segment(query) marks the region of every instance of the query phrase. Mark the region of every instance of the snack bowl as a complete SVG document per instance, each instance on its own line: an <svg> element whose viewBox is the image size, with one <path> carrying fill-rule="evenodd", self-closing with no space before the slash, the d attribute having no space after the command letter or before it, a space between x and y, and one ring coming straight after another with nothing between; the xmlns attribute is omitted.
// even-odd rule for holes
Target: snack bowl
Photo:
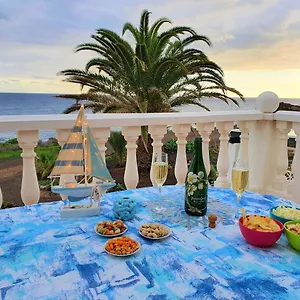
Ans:
<svg viewBox="0 0 300 300"><path fill-rule="evenodd" d="M285 223L284 226L285 230L285 234L290 244L295 250L300 251L300 235L297 234L291 231L288 227L288 225L295 224L300 224L300 220L296 220L298 221L290 221Z"/></svg>
<svg viewBox="0 0 300 300"><path fill-rule="evenodd" d="M279 225L280 229L280 230L272 232L260 231L249 228L243 224L243 220L244 216L239 219L239 227L241 232L243 236L246 240L249 243L255 246L262 247L270 247L274 245L280 237L284 229L284 227L282 223L277 220L272 219ZM249 218L250 215L245 216ZM261 216L259 217L263 217L265 216Z"/></svg>
<svg viewBox="0 0 300 300"><path fill-rule="evenodd" d="M294 221L294 220L282 217L279 216L274 213L275 210L279 207L281 206L275 206L270 209L270 217L273 219L277 220L283 224L284 224L289 221ZM284 206L282 207L289 208L293 208L290 206ZM300 210L300 208L295 208L298 210Z"/></svg>

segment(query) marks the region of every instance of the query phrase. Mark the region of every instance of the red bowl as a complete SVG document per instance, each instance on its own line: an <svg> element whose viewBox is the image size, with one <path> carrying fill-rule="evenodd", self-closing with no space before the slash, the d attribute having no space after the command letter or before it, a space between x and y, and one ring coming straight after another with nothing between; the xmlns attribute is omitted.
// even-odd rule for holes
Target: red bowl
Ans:
<svg viewBox="0 0 300 300"><path fill-rule="evenodd" d="M251 244L255 246L262 247L269 247L275 244L280 237L284 229L284 227L282 223L274 219L273 220L280 226L280 230L275 232L267 232L259 231L252 229L247 228L249 227L244 226L242 222L243 218L242 216L239 220L239 224L240 230L245 239Z"/></svg>

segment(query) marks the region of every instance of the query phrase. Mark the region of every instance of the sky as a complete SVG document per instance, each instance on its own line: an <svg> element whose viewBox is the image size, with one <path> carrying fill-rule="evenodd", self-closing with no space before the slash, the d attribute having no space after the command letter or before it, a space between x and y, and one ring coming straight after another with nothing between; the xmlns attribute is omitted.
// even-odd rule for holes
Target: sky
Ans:
<svg viewBox="0 0 300 300"><path fill-rule="evenodd" d="M96 55L89 53L74 53L74 48L79 44L91 41L90 36L99 28L106 28L121 34L123 24L128 21L138 25L141 12L146 9L152 12L150 22L162 17L171 18L173 26L190 26L200 34L208 36L213 44L212 48L200 43L195 45L201 49L224 70L226 84L237 89L247 97L256 97L264 91L272 91L282 98L300 98L300 0L132 0L114 0L110 1L96 0L0 0L0 92L65 93L79 93L81 88L77 85L63 82L61 77L56 74L60 71L69 68L83 68L89 59Z"/></svg>

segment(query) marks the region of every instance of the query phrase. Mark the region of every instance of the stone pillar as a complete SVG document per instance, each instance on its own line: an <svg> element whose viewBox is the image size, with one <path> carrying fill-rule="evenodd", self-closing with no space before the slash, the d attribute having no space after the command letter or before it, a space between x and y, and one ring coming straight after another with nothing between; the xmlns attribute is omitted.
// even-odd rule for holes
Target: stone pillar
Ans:
<svg viewBox="0 0 300 300"><path fill-rule="evenodd" d="M276 122L273 121L273 113L278 108L279 102L278 96L271 92L264 92L257 97L256 104L256 108L260 110L264 115L264 119L253 122L253 126L249 138L249 190L260 193L269 193L272 186L273 177L269 175L276 173L275 163L276 161Z"/></svg>
<svg viewBox="0 0 300 300"><path fill-rule="evenodd" d="M151 163L150 178L153 186L155 184L153 176L153 166L154 154L162 151L162 147L163 145L162 140L166 132L166 126L164 125L150 125L148 129L149 133L150 133L153 140L152 147L153 145L152 165Z"/></svg>
<svg viewBox="0 0 300 300"><path fill-rule="evenodd" d="M217 127L220 134L220 146L217 164L217 168L219 176L218 177L215 183L215 186L218 187L226 188L230 187L230 184L227 178L228 168L229 167L228 160L228 145L229 133L233 127L233 122L219 122L221 123L217 123Z"/></svg>
<svg viewBox="0 0 300 300"><path fill-rule="evenodd" d="M39 139L38 130L31 130L29 131L19 131L17 135L18 142L23 151L21 155L23 159L23 170L21 190L21 196L22 200L25 205L29 205L38 203L40 197L40 193L36 171L35 162L35 157L36 155L34 151Z"/></svg>
<svg viewBox="0 0 300 300"><path fill-rule="evenodd" d="M186 142L187 144L186 138L188 134L191 129L191 125L189 124L177 124L173 126L173 130L177 138L177 153L175 167L175 176L177 180L177 184L181 185L185 183L185 179L187 174L188 167L187 169L186 147Z"/></svg>
<svg viewBox="0 0 300 300"><path fill-rule="evenodd" d="M202 138L203 143L202 144L202 148L203 158L207 175L208 176L209 176L210 170L210 164L209 149L210 135L212 131L214 128L214 123L212 122L210 123L197 123L196 126L198 131Z"/></svg>
<svg viewBox="0 0 300 300"><path fill-rule="evenodd" d="M60 130L56 130L56 137L59 144L62 148L66 142L70 133L70 129L58 129ZM70 174L64 174L60 176L60 178L59 185L64 186L65 183L68 182L76 182L74 175ZM63 194L59 194L63 201L64 200L68 199L68 196Z"/></svg>
<svg viewBox="0 0 300 300"><path fill-rule="evenodd" d="M138 126L125 126L127 127L122 127L122 132L127 143L126 147L127 149L127 155L125 171L124 178L124 182L126 186L127 189L132 189L136 188L137 184L138 184L139 178L137 163L136 152L137 145L136 143L138 138L141 133L141 128Z"/></svg>

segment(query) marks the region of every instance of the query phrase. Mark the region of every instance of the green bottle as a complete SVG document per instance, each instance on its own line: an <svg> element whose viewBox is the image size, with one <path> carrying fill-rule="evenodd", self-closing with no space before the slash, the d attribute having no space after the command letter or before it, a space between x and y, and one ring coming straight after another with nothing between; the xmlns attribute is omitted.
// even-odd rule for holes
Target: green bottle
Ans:
<svg viewBox="0 0 300 300"><path fill-rule="evenodd" d="M207 210L207 203L208 181L207 174L206 172L202 154L202 137L196 137L194 143L194 149L193 158L188 170L185 183L185 210L187 214L197 216L202 216L206 214Z"/></svg>

